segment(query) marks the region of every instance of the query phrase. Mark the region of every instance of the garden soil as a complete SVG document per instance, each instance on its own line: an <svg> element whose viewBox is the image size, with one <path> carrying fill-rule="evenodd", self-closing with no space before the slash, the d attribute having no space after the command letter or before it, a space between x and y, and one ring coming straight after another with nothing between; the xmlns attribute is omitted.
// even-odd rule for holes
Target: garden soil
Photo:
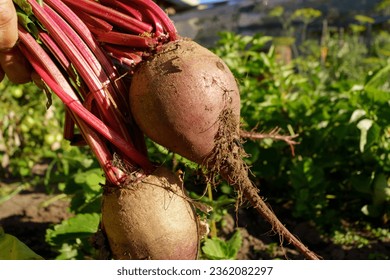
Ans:
<svg viewBox="0 0 390 280"><path fill-rule="evenodd" d="M0 204L0 224L6 233L13 235L30 247L32 250L46 259L54 259L57 255L45 241L45 237L46 229L72 216L68 211L69 202L61 199L55 199L57 194L49 195L46 192L44 187L31 190L26 190L22 191L8 200Z"/></svg>

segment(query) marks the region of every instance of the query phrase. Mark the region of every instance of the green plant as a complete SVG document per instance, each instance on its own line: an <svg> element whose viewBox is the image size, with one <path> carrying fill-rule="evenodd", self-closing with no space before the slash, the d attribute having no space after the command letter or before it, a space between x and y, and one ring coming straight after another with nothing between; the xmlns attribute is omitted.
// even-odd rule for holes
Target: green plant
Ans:
<svg viewBox="0 0 390 280"><path fill-rule="evenodd" d="M85 213L81 214L78 214L47 230L46 236L46 240L54 249L58 250L59 254L55 259L82 259L97 258L98 254L92 246L91 238L98 230L100 219L100 215L97 213Z"/></svg>
<svg viewBox="0 0 390 280"><path fill-rule="evenodd" d="M301 35L301 42L303 42L306 40L307 32L308 25L318 18L322 15L322 12L319 10L311 8L301 8L303 9L298 9L294 11L291 17L293 19L301 21L303 24Z"/></svg>
<svg viewBox="0 0 390 280"><path fill-rule="evenodd" d="M210 237L218 237L218 229L223 226L224 218L228 213L229 208L232 208L233 205L237 203L237 199L234 196L233 192L233 188L227 185L223 184L221 187L221 191L219 192L217 197L212 194L217 191L213 191L211 184L207 184L207 195L203 194L200 195L195 192L190 192L190 197L196 201L197 205L200 203L202 205L198 206L201 210L201 218L207 220L210 227Z"/></svg>
<svg viewBox="0 0 390 280"><path fill-rule="evenodd" d="M215 237L209 238L205 240L202 247L202 251L204 255L207 259L216 260L231 260L235 259L242 244L242 237L240 231L236 229L236 232L227 240L222 240L221 238Z"/></svg>
<svg viewBox="0 0 390 280"><path fill-rule="evenodd" d="M0 227L0 260L42 260L43 258L34 252L26 245L14 236L11 235L4 232L4 228Z"/></svg>
<svg viewBox="0 0 390 280"><path fill-rule="evenodd" d="M264 140L260 143L246 142L245 149L253 156L249 159L254 175L262 181L270 195L278 200L292 199L294 216L298 218L311 219L322 225L335 225L341 209L353 219L363 215L360 209L370 201L374 201L375 186L373 179L380 175L389 178L389 159L388 132L389 122L388 111L389 90L387 61L376 47L370 50L359 42L357 35L345 35L331 34L326 46L329 51L323 64L320 59L320 44L308 39L300 48L300 54L290 65L281 65L276 62L272 46L268 52L262 52L265 47L264 41L257 36L251 38L243 36L224 33L216 51L228 64L233 70L240 84L243 103L242 118L246 127L257 126L266 131L276 126L280 127L284 133L299 134L296 156L292 158L288 150L282 144ZM381 198L378 216L384 217L388 215L387 191L389 187L383 179L381 185ZM357 181L369 191L364 194L360 193ZM233 59L231 53L240 55ZM229 40L234 35L234 44ZM280 197L282 193L286 194L285 198Z"/></svg>
<svg viewBox="0 0 390 280"><path fill-rule="evenodd" d="M62 141L62 128L61 117L63 113L62 107L57 102L55 106L51 106L47 109L45 103L49 104L38 88L32 84L24 85L14 85L7 81L3 81L0 85L0 102L2 105L0 108L0 122L1 126L0 135L0 160L1 164L0 175L3 177L33 177L34 165L45 158L41 155L45 151L57 151L61 148L60 144Z"/></svg>
<svg viewBox="0 0 390 280"><path fill-rule="evenodd" d="M344 233L336 230L334 233L334 235L333 239L335 244L340 245L351 247L361 248L368 245L369 244L369 240L351 231L348 231Z"/></svg>
<svg viewBox="0 0 390 280"><path fill-rule="evenodd" d="M69 174L66 181L60 185L59 190L71 200L69 209L74 215L61 223L53 226L48 229L46 233L46 241L59 253L56 259L75 259L98 258L98 252L93 248L91 240L94 235L98 230L100 219L102 189L105 179L100 168L94 167L90 165L86 166L80 165L87 169L81 169L71 175Z"/></svg>

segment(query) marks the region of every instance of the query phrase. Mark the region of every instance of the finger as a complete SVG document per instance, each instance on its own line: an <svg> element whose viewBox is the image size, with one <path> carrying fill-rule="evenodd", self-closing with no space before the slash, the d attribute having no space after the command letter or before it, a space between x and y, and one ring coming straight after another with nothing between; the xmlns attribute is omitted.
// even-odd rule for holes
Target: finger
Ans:
<svg viewBox="0 0 390 280"><path fill-rule="evenodd" d="M6 74L8 78L11 82L19 84L20 83L26 83L31 81L31 70L32 72L31 66L26 59L20 52L18 48L14 48L7 51L0 52L0 65L2 69Z"/></svg>
<svg viewBox="0 0 390 280"><path fill-rule="evenodd" d="M14 6L12 0L0 0L0 51L11 49L16 43L18 38L17 25L17 17Z"/></svg>
<svg viewBox="0 0 390 280"><path fill-rule="evenodd" d="M4 72L0 67L0 82L4 79L5 73Z"/></svg>

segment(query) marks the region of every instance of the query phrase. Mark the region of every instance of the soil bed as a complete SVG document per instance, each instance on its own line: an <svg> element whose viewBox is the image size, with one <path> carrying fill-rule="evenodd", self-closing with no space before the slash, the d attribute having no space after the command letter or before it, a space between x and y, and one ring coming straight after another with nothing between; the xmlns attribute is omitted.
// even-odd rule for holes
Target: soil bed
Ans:
<svg viewBox="0 0 390 280"><path fill-rule="evenodd" d="M61 199L50 202L49 199L53 199L56 195L50 195L46 194L44 187L38 187L31 190L26 190L22 191L6 201L0 204L0 224L6 233L13 235L30 247L32 250L46 259L53 259L57 255L45 241L45 237L46 229L54 224L58 224L63 220L72 216L68 211L69 202Z"/></svg>

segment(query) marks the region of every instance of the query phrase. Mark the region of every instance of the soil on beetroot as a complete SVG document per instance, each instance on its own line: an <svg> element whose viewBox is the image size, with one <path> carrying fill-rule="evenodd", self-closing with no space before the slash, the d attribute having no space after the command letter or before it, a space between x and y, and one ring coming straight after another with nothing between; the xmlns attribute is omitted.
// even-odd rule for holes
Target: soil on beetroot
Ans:
<svg viewBox="0 0 390 280"><path fill-rule="evenodd" d="M25 243L37 253L46 259L54 259L56 254L45 241L45 233L47 228L71 216L68 210L69 202L62 200L56 200L45 206L45 202L54 196L46 194L44 188L35 188L37 189L23 191L4 202L0 204L0 224L6 232L15 236ZM271 232L270 226L263 220L254 209L241 207L236 215L233 211L225 217L225 226L221 229L220 236L228 237L234 232L236 219L243 238L242 246L237 259L302 259L301 255L293 248L287 244L282 249L279 245L279 237ZM346 260L371 259L376 256L382 258L390 256L390 240L386 242L371 240L369 245L359 248L348 247L334 244L331 240L326 239L308 222L298 222L290 216L286 210L280 209L274 209L283 223L305 244L324 259L331 260Z"/></svg>

